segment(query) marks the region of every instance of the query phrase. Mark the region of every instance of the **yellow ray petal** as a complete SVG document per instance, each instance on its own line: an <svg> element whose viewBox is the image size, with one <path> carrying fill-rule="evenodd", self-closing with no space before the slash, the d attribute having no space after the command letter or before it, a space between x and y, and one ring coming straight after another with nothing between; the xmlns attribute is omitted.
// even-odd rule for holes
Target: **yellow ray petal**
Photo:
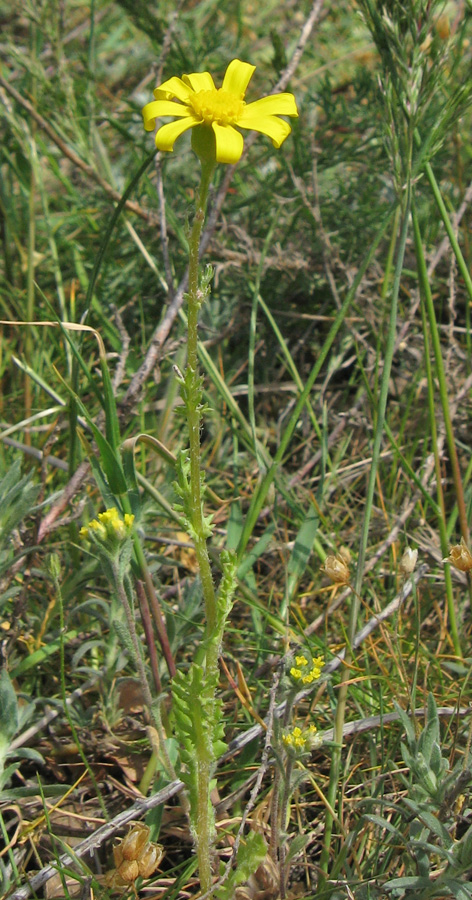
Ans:
<svg viewBox="0 0 472 900"><path fill-rule="evenodd" d="M248 63L235 59L228 65L223 82L222 89L236 95L242 99L244 96L250 80L256 67Z"/></svg>
<svg viewBox="0 0 472 900"><path fill-rule="evenodd" d="M165 99L170 99L175 98L184 102L187 101L192 92L189 86L181 79L177 77L173 77L154 89L153 93L156 100Z"/></svg>
<svg viewBox="0 0 472 900"><path fill-rule="evenodd" d="M150 131L154 130L157 118L168 116L186 117L193 114L192 110L188 107L181 104L166 100L155 100L146 105L142 111L145 130Z"/></svg>
<svg viewBox="0 0 472 900"><path fill-rule="evenodd" d="M213 121L212 126L215 135L216 147L216 160L220 163L232 164L237 162L240 158L243 150L243 136L231 126L222 126Z"/></svg>
<svg viewBox="0 0 472 900"><path fill-rule="evenodd" d="M265 134L270 137L275 147L278 149L291 132L291 126L283 120L275 116L260 116L248 122L243 123L242 119L238 121L238 125Z"/></svg>
<svg viewBox="0 0 472 900"><path fill-rule="evenodd" d="M251 119L255 116L266 116L279 115L298 116L298 112L294 96L290 93L280 93L262 98L246 105L241 116L241 122Z"/></svg>
<svg viewBox="0 0 472 900"><path fill-rule="evenodd" d="M184 75L183 78L184 82L191 87L194 92L197 92L205 90L216 90L214 82L211 74L207 72L201 73L193 73L189 75Z"/></svg>
<svg viewBox="0 0 472 900"><path fill-rule="evenodd" d="M157 132L155 138L156 147L160 150L167 151L172 151L176 139L187 130L200 123L195 117L190 117L178 120L178 121L163 125Z"/></svg>

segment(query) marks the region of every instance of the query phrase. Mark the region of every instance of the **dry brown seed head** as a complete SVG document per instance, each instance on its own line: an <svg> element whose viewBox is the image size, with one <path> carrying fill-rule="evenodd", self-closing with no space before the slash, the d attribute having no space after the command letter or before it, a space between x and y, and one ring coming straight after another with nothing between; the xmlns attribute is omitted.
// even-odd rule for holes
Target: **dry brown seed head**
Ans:
<svg viewBox="0 0 472 900"><path fill-rule="evenodd" d="M137 860L127 860L125 859L117 870L117 872L121 879L128 884L132 883L138 878L139 874L139 868Z"/></svg>
<svg viewBox="0 0 472 900"><path fill-rule="evenodd" d="M352 558L350 549L346 546L341 546L338 551L337 557L347 565L345 566L349 566Z"/></svg>
<svg viewBox="0 0 472 900"><path fill-rule="evenodd" d="M145 847L138 858L139 874L145 878L149 878L157 869L163 857L164 853L163 847L156 843L151 843Z"/></svg>
<svg viewBox="0 0 472 900"><path fill-rule="evenodd" d="M321 570L324 571L333 582L339 584L348 584L350 579L350 574L349 569L344 560L335 556L327 556L324 563L321 567Z"/></svg>
<svg viewBox="0 0 472 900"><path fill-rule="evenodd" d="M460 543L451 547L449 553L449 557L443 559L443 562L448 562L460 571L466 572L472 569L472 555L463 537Z"/></svg>
<svg viewBox="0 0 472 900"><path fill-rule="evenodd" d="M145 845L149 839L150 832L150 828L143 823L136 822L138 823L131 823L131 828L121 844L121 848L124 859L129 860L135 860L140 854Z"/></svg>
<svg viewBox="0 0 472 900"><path fill-rule="evenodd" d="M114 846L113 849L113 854L115 866L117 869L121 865L124 860L122 849L122 843Z"/></svg>

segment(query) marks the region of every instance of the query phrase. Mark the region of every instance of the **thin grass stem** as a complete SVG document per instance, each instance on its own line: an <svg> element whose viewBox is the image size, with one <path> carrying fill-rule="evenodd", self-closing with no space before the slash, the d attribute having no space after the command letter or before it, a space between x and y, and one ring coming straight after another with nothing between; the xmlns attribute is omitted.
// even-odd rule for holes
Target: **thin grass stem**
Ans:
<svg viewBox="0 0 472 900"><path fill-rule="evenodd" d="M330 807L335 808L336 797L341 769L343 732L352 657L352 647L357 627L360 607L360 600L373 504L382 441L391 370L395 345L398 299L409 224L411 188L408 181L398 245L383 368L375 428L370 472L367 488L364 515L362 526L355 583L352 593L347 634L347 642L336 709L334 728L334 745L327 798ZM325 888L331 851L333 819L328 810L326 814L323 848L320 859L320 889Z"/></svg>
<svg viewBox="0 0 472 900"><path fill-rule="evenodd" d="M440 343L440 339L428 277L416 207L413 199L412 208L412 218L416 257L422 302L422 315L425 352L424 356L428 387L428 399L429 421L434 454L438 500L441 511L438 521L440 533L441 549L445 558L448 554L448 543L446 523L446 514L442 483L441 463L438 450L436 421L435 394L435 387L429 352L429 337L431 337L435 361L435 371L437 379L449 453L453 474L460 525L463 538L468 544L469 534L463 488L450 414L448 394ZM462 657L452 585L449 566L445 566L445 578L448 614L454 650L457 656Z"/></svg>

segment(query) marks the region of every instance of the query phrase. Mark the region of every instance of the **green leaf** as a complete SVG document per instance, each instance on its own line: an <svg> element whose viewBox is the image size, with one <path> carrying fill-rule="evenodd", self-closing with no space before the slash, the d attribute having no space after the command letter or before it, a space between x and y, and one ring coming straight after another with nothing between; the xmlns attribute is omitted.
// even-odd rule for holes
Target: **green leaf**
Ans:
<svg viewBox="0 0 472 900"><path fill-rule="evenodd" d="M265 840L261 834L254 832L249 832L244 843L242 841L238 850L235 869L230 874L227 880L220 888L216 890L215 895L219 900L230 900L234 893L236 887L248 881L266 857L267 851Z"/></svg>
<svg viewBox="0 0 472 900"><path fill-rule="evenodd" d="M292 860L296 858L305 848L309 844L313 837L311 833L305 834L300 834L295 837L291 842L286 858L286 863L288 863Z"/></svg>
<svg viewBox="0 0 472 900"><path fill-rule="evenodd" d="M78 396L55 368L56 373L71 396L73 397L93 434L97 444L100 455L102 466L112 492L117 495L126 494L127 488L121 461L118 451L115 451L107 439L101 432L89 415L87 409Z"/></svg>
<svg viewBox="0 0 472 900"><path fill-rule="evenodd" d="M37 666L52 655L60 650L61 642L61 638L59 637L50 642L46 645L30 654L26 657L17 665L13 668L11 674L15 678L32 668ZM62 636L63 642L73 641L78 635L78 630L71 630Z"/></svg>
<svg viewBox="0 0 472 900"><path fill-rule="evenodd" d="M288 564L288 569L289 577L287 589L287 594L290 598L296 590L299 581L305 571L312 552L313 545L318 529L319 521L319 517L315 508L311 506L300 528L296 538Z"/></svg>
<svg viewBox="0 0 472 900"><path fill-rule="evenodd" d="M128 496L132 512L138 517L140 509L140 497L135 462L135 453L138 443L143 443L150 447L168 464L175 468L177 463L176 458L172 452L167 449L164 444L157 439L145 433L141 433L134 437L126 439L121 446L121 456L124 474L126 480Z"/></svg>
<svg viewBox="0 0 472 900"><path fill-rule="evenodd" d="M416 744L415 738L415 734L413 724L411 720L405 711L394 700L394 707L402 724L406 734L410 748Z"/></svg>
<svg viewBox="0 0 472 900"><path fill-rule="evenodd" d="M16 693L5 667L0 670L0 746L7 748L14 736L18 728L18 703Z"/></svg>
<svg viewBox="0 0 472 900"><path fill-rule="evenodd" d="M426 763L429 765L431 761L431 757L434 746L439 747L440 743L440 738L439 721L436 704L433 696L430 692L428 699L427 722L418 740L418 752L422 753Z"/></svg>
<svg viewBox="0 0 472 900"><path fill-rule="evenodd" d="M89 460L92 470L95 479L105 506L107 509L118 505L117 501L108 484L99 460L95 454L90 443L81 429L78 429L77 432L82 446Z"/></svg>
<svg viewBox="0 0 472 900"><path fill-rule="evenodd" d="M384 884L384 890L391 891L401 889L408 889L417 890L423 888L431 888L431 882L429 878L416 876L406 876L403 877L392 879Z"/></svg>
<svg viewBox="0 0 472 900"><path fill-rule="evenodd" d="M275 524L271 524L265 531L260 538L245 556L238 568L237 575L240 580L244 580L254 564L260 556L264 554L272 539L275 529Z"/></svg>

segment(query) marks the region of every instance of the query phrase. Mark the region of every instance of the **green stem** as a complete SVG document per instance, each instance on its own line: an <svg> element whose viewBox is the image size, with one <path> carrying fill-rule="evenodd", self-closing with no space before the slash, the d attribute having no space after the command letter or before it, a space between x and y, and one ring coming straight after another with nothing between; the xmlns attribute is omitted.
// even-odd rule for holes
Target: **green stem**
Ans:
<svg viewBox="0 0 472 900"><path fill-rule="evenodd" d="M287 889L288 868L286 864L287 850L287 841L285 836L287 832L289 806L291 794L292 784L293 758L287 754L286 763L286 767L284 775L284 788L280 811L280 822L282 834L282 842L280 848L280 896L281 900L285 900Z"/></svg>
<svg viewBox="0 0 472 900"><path fill-rule="evenodd" d="M210 791L213 763L214 762L212 750L204 733L200 723L196 723L197 728L200 732L197 736L195 751L197 755L197 800L198 806L196 820L197 825L196 829L197 837L196 844L201 894L211 892L213 884L211 862L211 850L213 839L213 820L210 807L211 802Z"/></svg>
<svg viewBox="0 0 472 900"><path fill-rule="evenodd" d="M454 253L459 270L464 280L465 286L470 300L472 301L472 279L469 272L467 264L464 258L451 222L431 165L428 161L423 167L431 188L452 249ZM417 147L421 147L421 140L418 131L415 131L415 140Z"/></svg>
<svg viewBox="0 0 472 900"><path fill-rule="evenodd" d="M356 631L360 607L360 593L362 586L372 510L381 448L395 342L399 290L407 238L411 203L411 185L408 179L399 243L395 268L383 370L378 404L371 465L366 495L365 510L361 535L355 583L353 589L349 617L346 648L334 724L334 745L327 798L330 809L335 809L336 797L341 769L343 732L350 674L350 668L353 657L351 648ZM320 892L325 886L329 865L333 818L328 808L326 815L323 847L320 859L320 877L319 886Z"/></svg>
<svg viewBox="0 0 472 900"><path fill-rule="evenodd" d="M420 286L428 317L436 367L436 371L445 426L446 436L453 475L461 532L466 544L469 540L469 530L461 476L451 419L450 415L448 393L439 335L432 296L428 278L421 237L415 205L412 204L412 216L414 231L416 256ZM439 194L442 206L444 204Z"/></svg>
<svg viewBox="0 0 472 900"><path fill-rule="evenodd" d="M453 475L461 531L465 541L469 543L469 533L462 481L450 414L446 380L441 350L440 340L424 254L416 207L413 200L412 207L412 218L418 274L422 299L422 312L425 349L425 362L428 386L429 421L435 459L435 469L438 498L441 514L438 520L442 552L445 558L448 554L448 542L445 506L442 488L442 475L437 443L436 412L434 402L434 382L429 353L428 321L435 360L435 369L438 383L449 454ZM449 623L455 653L458 657L462 656L449 566L445 566L445 577Z"/></svg>
<svg viewBox="0 0 472 900"><path fill-rule="evenodd" d="M143 661L142 648L137 636L136 628L133 609L131 608L126 591L124 587L117 560L109 558L113 577L114 587L119 600L124 610L129 634L134 652L134 663L137 669L137 673L141 683L141 687L145 704L148 710L150 718L152 718L152 697Z"/></svg>
<svg viewBox="0 0 472 900"><path fill-rule="evenodd" d="M69 705L67 702L66 683L65 664L65 645L64 641L65 627L63 598L60 581L60 565L58 557L54 554L50 557L49 568L52 576L59 609L60 627L60 673L61 691L64 713L70 728L72 736L79 754L91 780L94 789L102 812L106 822L110 818L101 792L90 764L83 750L81 740L71 716Z"/></svg>
<svg viewBox="0 0 472 900"><path fill-rule="evenodd" d="M160 750L162 755L162 759L166 773L170 780L176 780L176 773L168 754L166 740L166 735L163 727L158 704L154 704L144 664L142 648L137 635L134 613L128 598L119 569L118 560L109 558L115 590L124 610L129 633L134 653L134 660L143 693L144 702L148 710L149 720L155 727L159 737Z"/></svg>
<svg viewBox="0 0 472 900"><path fill-rule="evenodd" d="M207 546L207 527L204 523L200 434L202 422L202 398L198 359L198 317L204 294L200 283L199 258L200 241L207 203L209 188L215 164L202 161L202 173L200 186L196 201L195 215L189 239L189 273L187 329L187 364L184 397L189 435L189 452L190 472L188 502L188 512L202 587L206 624L203 646L207 647L204 665L206 687L218 681L218 654L220 642L217 638L217 601ZM210 793L214 757L212 743L208 741L200 722L196 721L195 726L200 732L195 743L197 788L196 833L196 845L201 893L206 894L212 890L212 874L211 855L213 836L213 822ZM210 708L215 698L215 687L209 700L208 715L212 717Z"/></svg>
<svg viewBox="0 0 472 900"><path fill-rule="evenodd" d="M189 279L188 300L187 373L190 377L190 396L187 405L187 420L189 433L190 485L190 517L195 536L195 551L198 562L205 608L207 635L212 634L216 621L216 602L214 586L204 530L202 498L200 430L202 422L202 415L198 361L198 319L202 298L199 282L199 246L208 197L208 193L214 166L202 162L202 175L200 187L197 197L195 216L189 240Z"/></svg>

